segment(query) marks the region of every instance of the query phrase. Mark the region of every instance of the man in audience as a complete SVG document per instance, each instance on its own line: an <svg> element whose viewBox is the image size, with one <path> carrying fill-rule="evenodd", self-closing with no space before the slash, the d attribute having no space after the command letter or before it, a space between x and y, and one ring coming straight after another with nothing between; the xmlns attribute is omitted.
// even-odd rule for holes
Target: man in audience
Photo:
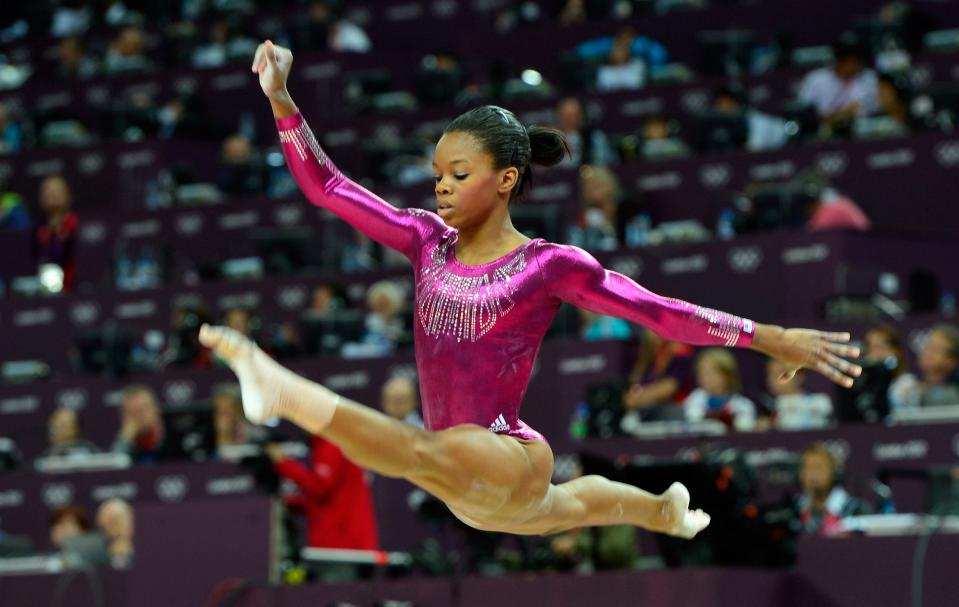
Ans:
<svg viewBox="0 0 959 607"><path fill-rule="evenodd" d="M842 523L843 518L867 513L866 506L859 500L848 493L841 485L841 463L835 454L825 444L817 443L805 449L801 457L799 476L801 492L796 501L796 508L805 532L819 535L830 536L842 534L845 530Z"/></svg>
<svg viewBox="0 0 959 607"><path fill-rule="evenodd" d="M100 530L107 539L109 553L112 566L116 568L129 568L134 554L134 514L132 506L124 500L115 498L108 500L101 504L96 513L96 521Z"/></svg>
<svg viewBox="0 0 959 607"><path fill-rule="evenodd" d="M919 406L959 405L959 327L941 322L930 329L919 352L918 365L921 380Z"/></svg>
<svg viewBox="0 0 959 607"><path fill-rule="evenodd" d="M311 439L311 459L309 467L285 455L280 445L271 443L264 449L279 476L294 483L300 492L287 498L287 505L292 509L305 513L308 527L308 545L312 547L376 550L379 546L377 528L371 493L364 471L349 460L338 447L316 434Z"/></svg>
<svg viewBox="0 0 959 607"><path fill-rule="evenodd" d="M412 379L405 376L395 376L386 381L382 386L381 397L381 405L383 412L395 419L420 428L424 427L423 421L418 410L417 387Z"/></svg>
<svg viewBox="0 0 959 607"><path fill-rule="evenodd" d="M848 131L853 119L859 116L866 116L876 112L879 107L879 91L876 73L866 67L865 52L857 42L843 41L834 48L834 65L817 69L806 75L800 87L799 100L814 106L820 118L825 135L831 137L834 133Z"/></svg>
<svg viewBox="0 0 959 607"><path fill-rule="evenodd" d="M759 111L749 106L745 92L739 88L727 86L720 89L716 94L713 101L713 107L716 111L735 113L741 111L745 113L747 132L746 148L750 151L764 151L777 149L783 147L788 139L786 127L786 121L781 118Z"/></svg>
<svg viewBox="0 0 959 607"><path fill-rule="evenodd" d="M99 448L81 436L78 416L75 410L61 406L51 414L48 424L48 434L50 445L47 450L43 453L42 457L60 457L92 454L100 452Z"/></svg>
<svg viewBox="0 0 959 607"><path fill-rule="evenodd" d="M121 427L112 447L112 452L128 454L135 462L152 462L160 458L164 439L164 430L160 408L156 395L152 389L144 385L133 385L124 390L120 411Z"/></svg>
<svg viewBox="0 0 959 607"><path fill-rule="evenodd" d="M53 512L50 524L49 533L52 546L58 550L62 549L67 541L92 530L89 517L84 509L75 505L62 506Z"/></svg>
<svg viewBox="0 0 959 607"><path fill-rule="evenodd" d="M568 97L561 100L556 107L557 128L563 132L569 145L570 155L564 158L560 165L574 167L584 164L591 165L604 165L616 162L616 158L605 133L591 124L586 117L582 103L576 97Z"/></svg>

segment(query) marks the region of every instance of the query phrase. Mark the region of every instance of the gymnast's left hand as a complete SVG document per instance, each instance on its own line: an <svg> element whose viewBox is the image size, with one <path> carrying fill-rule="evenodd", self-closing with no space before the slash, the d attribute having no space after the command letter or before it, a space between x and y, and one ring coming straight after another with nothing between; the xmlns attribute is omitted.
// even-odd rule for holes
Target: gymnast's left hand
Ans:
<svg viewBox="0 0 959 607"><path fill-rule="evenodd" d="M783 362L787 370L780 376L779 381L784 383L790 380L801 367L816 371L838 384L847 388L853 385L854 378L862 373L862 367L845 359L860 356L860 348L848 345L851 338L849 333L826 332L808 329L785 329L779 326L758 324L751 347Z"/></svg>

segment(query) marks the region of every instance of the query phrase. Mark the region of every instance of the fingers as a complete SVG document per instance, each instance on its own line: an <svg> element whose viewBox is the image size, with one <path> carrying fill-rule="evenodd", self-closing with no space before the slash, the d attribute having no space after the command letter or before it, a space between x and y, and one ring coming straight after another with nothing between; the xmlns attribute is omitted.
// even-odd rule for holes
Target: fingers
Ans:
<svg viewBox="0 0 959 607"><path fill-rule="evenodd" d="M843 343L851 341L851 334L847 332L827 332L815 330L811 330L812 334L825 340L831 342L838 342Z"/></svg>
<svg viewBox="0 0 959 607"><path fill-rule="evenodd" d="M264 57L265 45L266 44L262 43L256 49L251 67L251 71L255 73L260 71L260 64Z"/></svg>
<svg viewBox="0 0 959 607"><path fill-rule="evenodd" d="M265 41L265 55L266 59L270 66L275 67L277 66L276 53L276 48L270 40Z"/></svg>
<svg viewBox="0 0 959 607"><path fill-rule="evenodd" d="M833 353L843 357L854 358L858 358L861 354L861 350L859 347L849 346L829 342L825 344L826 349Z"/></svg>
<svg viewBox="0 0 959 607"><path fill-rule="evenodd" d="M834 367L837 368L847 375L853 377L859 377L862 372L862 367L856 364L852 363L833 354L827 352L822 355L823 359L829 364Z"/></svg>
<svg viewBox="0 0 959 607"><path fill-rule="evenodd" d="M789 382L795 375L798 369L793 369L783 373L778 378L779 382L784 384Z"/></svg>
<svg viewBox="0 0 959 607"><path fill-rule="evenodd" d="M852 378L845 375L836 368L832 367L824 360L820 360L815 367L817 371L818 371L835 383L848 388L852 386L854 381Z"/></svg>

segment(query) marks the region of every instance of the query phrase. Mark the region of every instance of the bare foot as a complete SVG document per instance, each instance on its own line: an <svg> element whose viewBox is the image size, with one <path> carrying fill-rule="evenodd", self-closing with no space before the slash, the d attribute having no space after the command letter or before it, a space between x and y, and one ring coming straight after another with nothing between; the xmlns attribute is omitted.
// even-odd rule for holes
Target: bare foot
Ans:
<svg viewBox="0 0 959 607"><path fill-rule="evenodd" d="M664 501L662 513L666 520L667 528L665 533L690 540L710 523L710 516L701 510L689 510L690 495L687 488L681 483L675 482L662 495Z"/></svg>

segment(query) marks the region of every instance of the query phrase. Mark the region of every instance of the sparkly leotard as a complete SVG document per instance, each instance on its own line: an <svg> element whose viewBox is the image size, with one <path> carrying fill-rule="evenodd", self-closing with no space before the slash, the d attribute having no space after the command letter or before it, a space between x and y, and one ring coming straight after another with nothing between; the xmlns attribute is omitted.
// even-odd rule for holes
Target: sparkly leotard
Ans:
<svg viewBox="0 0 959 607"><path fill-rule="evenodd" d="M596 313L617 316L648 327L665 338L697 345L748 346L755 330L752 321L651 293L624 275L604 269L593 256L576 247L532 239L497 260L478 266L461 265L454 257L458 231L446 225L437 214L422 209L398 209L342 175L324 153L300 113L277 121L284 154L294 177L311 202L331 211L367 236L404 254L411 261L416 277L414 340L425 427L437 431L467 422L520 438L546 440L517 417L541 342L562 301Z"/></svg>

